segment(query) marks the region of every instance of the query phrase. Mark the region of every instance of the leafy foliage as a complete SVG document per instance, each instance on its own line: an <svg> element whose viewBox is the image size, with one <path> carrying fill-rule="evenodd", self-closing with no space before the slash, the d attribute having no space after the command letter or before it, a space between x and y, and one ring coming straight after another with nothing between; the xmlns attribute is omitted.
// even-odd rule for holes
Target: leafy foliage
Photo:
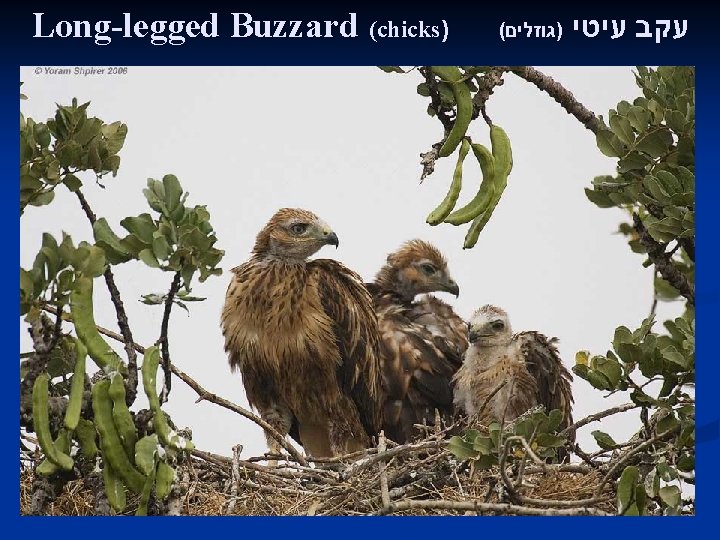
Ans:
<svg viewBox="0 0 720 540"><path fill-rule="evenodd" d="M20 268L20 312L31 327L36 349L21 361L21 421L26 429L36 431L45 460L35 468L37 474L63 479L68 466L77 474L94 474L96 454L102 458L104 490L112 508L119 513L125 506L127 489L140 495L138 514L146 513L152 493L157 501L167 497L175 480L174 466L193 445L174 430L156 395L155 378L159 362L159 350L154 346L154 363L143 363L144 389L151 404L151 424L127 408L134 400L137 372L119 358L99 334L93 318L93 279L105 275L114 305L123 305L111 274L113 266L137 260L152 268L173 273L185 288L179 291L172 286L170 294L142 296L146 304L164 303L172 295L172 303L187 309L185 303L205 300L190 294L192 277L198 272L200 281L221 273L219 264L225 252L215 247L217 241L206 206L187 206L188 195L173 174L160 180L149 179L144 194L152 212L124 218L119 224L129 233L120 239L104 217L96 218L81 192L80 173L93 171L97 180L109 173L116 176L128 127L120 122L107 123L87 114L89 103L79 105L75 98L70 106L58 106L55 116L42 124L20 114L20 214L29 205L40 206L52 203L58 185L76 193L91 223L94 243L82 241L76 245L65 232L59 241L48 233L43 234L42 245L31 268ZM58 410L50 407L50 396L60 400L66 411L73 410L72 420L57 418ZM101 370L91 379L86 375L84 357L87 352ZM61 332L63 320L71 320L77 337ZM46 310L56 313L57 324L47 325ZM87 393L91 394L92 406L83 405ZM28 391L32 390L32 406L28 405ZM127 317L118 310L119 321ZM72 316L64 311L70 305Z"/></svg>

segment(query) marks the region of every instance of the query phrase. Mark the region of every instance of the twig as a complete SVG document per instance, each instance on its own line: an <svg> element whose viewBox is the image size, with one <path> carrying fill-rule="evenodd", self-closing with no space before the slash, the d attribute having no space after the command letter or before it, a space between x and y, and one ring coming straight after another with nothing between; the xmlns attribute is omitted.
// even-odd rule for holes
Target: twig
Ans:
<svg viewBox="0 0 720 540"><path fill-rule="evenodd" d="M443 448L445 444L445 440L430 440L417 443L412 443L398 446L377 454L371 455L364 459L356 461L345 470L342 474L342 478L346 479L375 463L382 461L386 461L401 454L436 448Z"/></svg>
<svg viewBox="0 0 720 540"><path fill-rule="evenodd" d="M114 275L109 264L104 273L104 278L114 306L116 313L118 325L120 329L128 361L128 376L126 382L126 401L129 407L134 401L137 393L138 378L137 365L137 358L135 350L133 346L134 342L128 319L121 296L114 279ZM77 189L75 193L91 225L95 224L97 218L88 203L80 189Z"/></svg>
<svg viewBox="0 0 720 540"><path fill-rule="evenodd" d="M169 348L168 329L170 316L173 304L174 298L180 287L181 274L178 270L175 275L165 301L163 317L161 325L161 333L158 341L161 346L162 361L162 365L164 373L164 383L159 397L160 403L165 403L168 399L171 389L171 385L172 375L171 377Z"/></svg>
<svg viewBox="0 0 720 540"><path fill-rule="evenodd" d="M493 94L495 87L503 85L503 70L498 68L492 68L482 76L476 78L478 90L473 98L473 117L477 117L478 113L482 115L488 126L492 126L492 121L486 112L486 103L490 96Z"/></svg>
<svg viewBox="0 0 720 540"><path fill-rule="evenodd" d="M613 515L598 509L592 508L535 508L503 503L485 503L477 501L420 500L405 500L392 503L388 510L383 509L377 512L376 515L385 515L392 512L407 510L416 510L420 509L435 510L467 511L492 512L503 514L528 515L555 516L587 515L602 516Z"/></svg>
<svg viewBox="0 0 720 540"><path fill-rule="evenodd" d="M267 422L250 411L219 396L206 390L193 379L173 364L170 364L173 375L174 374L189 386L197 393L199 397L196 403L203 400L211 402L236 413L252 421L261 427L283 447L295 460L303 465L307 465L305 458L291 445L287 441L278 431Z"/></svg>
<svg viewBox="0 0 720 540"><path fill-rule="evenodd" d="M686 277L673 263L668 255L665 251L665 246L655 241L649 233L638 214L634 212L633 217L634 227L638 235L640 241L647 253L648 257L662 277L680 293L691 305L695 306L695 292L694 288L688 281Z"/></svg>
<svg viewBox="0 0 720 540"><path fill-rule="evenodd" d="M639 407L639 406L633 403L627 403L622 405L610 408L600 412L592 414L574 423L561 431L558 435L562 437L568 436L577 431L581 427L593 422L600 420L605 417L630 410Z"/></svg>
<svg viewBox="0 0 720 540"><path fill-rule="evenodd" d="M229 515L234 514L236 505L238 485L239 479L240 481L239 457L242 450L242 445L235 445L232 449L233 453L232 466L231 495L231 499L228 505L226 514Z"/></svg>
<svg viewBox="0 0 720 540"><path fill-rule="evenodd" d="M381 497L383 508L388 509L390 506L390 500L386 467L387 465L384 459L379 462L380 479ZM386 441L384 431L381 430L379 435L378 444L378 455L383 455L386 450Z"/></svg>

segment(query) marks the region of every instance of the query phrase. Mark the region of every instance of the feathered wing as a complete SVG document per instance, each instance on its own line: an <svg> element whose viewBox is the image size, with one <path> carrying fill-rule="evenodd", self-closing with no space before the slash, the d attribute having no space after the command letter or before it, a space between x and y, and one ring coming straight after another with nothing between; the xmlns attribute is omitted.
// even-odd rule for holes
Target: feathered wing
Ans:
<svg viewBox="0 0 720 540"><path fill-rule="evenodd" d="M414 425L425 422L433 424L436 409L444 420L449 423L453 414L452 377L462 364L462 356L467 346L464 330L465 324L448 305L432 297L428 297L408 307L391 303L376 297L382 343L383 375L386 393L383 426L389 438L397 442L405 442L418 433Z"/></svg>
<svg viewBox="0 0 720 540"><path fill-rule="evenodd" d="M557 338L548 338L543 334L532 331L528 331L517 334L528 371L536 381L537 389L538 403L543 405L548 412L554 409L559 409L563 414L563 421L561 428L569 426L572 422L572 411L573 399L571 385L573 378L570 372L566 369L561 360L556 346Z"/></svg>
<svg viewBox="0 0 720 540"><path fill-rule="evenodd" d="M329 318L333 321L336 340L340 355L340 362L337 368L337 379L342 391L350 398L357 408L359 419L368 436L373 437L380 431L382 396L377 318L373 307L372 298L358 275L337 261L326 259L318 259L308 263L310 278L317 288L322 306Z"/></svg>

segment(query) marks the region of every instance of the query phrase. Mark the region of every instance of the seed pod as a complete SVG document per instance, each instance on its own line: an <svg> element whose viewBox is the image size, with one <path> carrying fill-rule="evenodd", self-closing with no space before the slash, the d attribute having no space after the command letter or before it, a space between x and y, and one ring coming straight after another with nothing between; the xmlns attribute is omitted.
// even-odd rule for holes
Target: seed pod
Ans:
<svg viewBox="0 0 720 540"><path fill-rule="evenodd" d="M488 206L493 198L495 186L495 167L494 158L491 152L484 145L477 143L471 145L474 154L480 165L483 177L481 184L477 193L473 199L463 207L455 211L448 216L444 221L454 225L458 225L466 223L472 220L482 213Z"/></svg>
<svg viewBox="0 0 720 540"><path fill-rule="evenodd" d="M47 373L41 373L35 381L33 388L33 427L38 439L39 444L44 454L50 462L64 470L72 470L73 464L73 459L54 444L50 430L48 404L49 396L48 390L49 376Z"/></svg>
<svg viewBox="0 0 720 540"><path fill-rule="evenodd" d="M123 481L128 488L137 493L142 491L146 478L132 464L125 450L113 420L112 409L112 402L108 393L110 382L105 379L94 384L92 392L94 417L97 430L100 437L101 448L104 462L109 463L113 470Z"/></svg>
<svg viewBox="0 0 720 540"><path fill-rule="evenodd" d="M72 378L68 404L64 419L64 424L66 428L72 431L76 429L80 418L80 414L82 407L82 401L84 390L87 351L81 340L75 340L76 348L75 347L76 360L75 367Z"/></svg>
<svg viewBox="0 0 720 540"><path fill-rule="evenodd" d="M479 235L489 220L501 197L507 185L508 176L512 169L513 163L512 153L510 141L503 129L498 126L492 125L490 132L494 162L494 195L485 211L475 218L466 236L463 248L468 249L474 247L479 237Z"/></svg>
<svg viewBox="0 0 720 540"><path fill-rule="evenodd" d="M74 432L74 436L79 443L81 451L87 459L95 459L99 451L96 442L96 431L94 423L81 417Z"/></svg>
<svg viewBox="0 0 720 540"><path fill-rule="evenodd" d="M150 408L153 413L153 424L156 432L160 440L164 445L169 446L177 450L191 450L195 447L192 442L186 439L170 428L167 418L161 408L156 387L156 377L158 369L160 357L159 349L155 345L145 350L142 369L143 386L149 402Z"/></svg>
<svg viewBox="0 0 720 540"><path fill-rule="evenodd" d="M463 75L456 66L431 66L431 71L450 85L456 104L456 117L453 125L438 153L439 157L446 157L453 153L464 137L466 133L472 118L473 107L470 90L463 79Z"/></svg>
<svg viewBox="0 0 720 540"><path fill-rule="evenodd" d="M102 470L106 496L110 505L116 513L121 513L126 507L127 501L125 488L121 479L116 475L111 466L107 461L104 461Z"/></svg>
<svg viewBox="0 0 720 540"><path fill-rule="evenodd" d="M428 224L435 226L443 221L453 209L458 199L462 186L462 172L463 162L470 148L470 144L467 139L463 139L461 147L456 164L452 181L448 193L441 203L429 214L426 220Z"/></svg>
<svg viewBox="0 0 720 540"><path fill-rule="evenodd" d="M126 403L126 396L123 376L116 372L110 376L110 385L108 391L109 396L113 402L113 419L124 448L131 462L134 462L135 445L137 441L137 432L132 415Z"/></svg>
<svg viewBox="0 0 720 540"><path fill-rule="evenodd" d="M93 278L82 276L76 279L70 299L71 312L77 336L84 343L88 353L98 366L106 372L118 371L124 374L127 373L127 368L118 355L112 350L99 333L94 319L92 298L93 294Z"/></svg>

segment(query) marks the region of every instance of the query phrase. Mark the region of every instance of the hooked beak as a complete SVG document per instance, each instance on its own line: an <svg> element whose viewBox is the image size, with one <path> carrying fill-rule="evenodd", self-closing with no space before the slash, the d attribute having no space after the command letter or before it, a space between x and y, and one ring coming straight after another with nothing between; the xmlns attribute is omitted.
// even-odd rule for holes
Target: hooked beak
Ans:
<svg viewBox="0 0 720 540"><path fill-rule="evenodd" d="M459 287L455 281L451 279L449 279L446 283L444 287L444 291L452 294L456 296L457 297L459 297Z"/></svg>
<svg viewBox="0 0 720 540"><path fill-rule="evenodd" d="M468 335L468 341L471 343L475 343L479 339L481 335L475 330L474 329L470 329Z"/></svg>
<svg viewBox="0 0 720 540"><path fill-rule="evenodd" d="M338 237L335 232L327 232L324 236L324 240L326 244L334 245L336 248L339 247L339 241Z"/></svg>

